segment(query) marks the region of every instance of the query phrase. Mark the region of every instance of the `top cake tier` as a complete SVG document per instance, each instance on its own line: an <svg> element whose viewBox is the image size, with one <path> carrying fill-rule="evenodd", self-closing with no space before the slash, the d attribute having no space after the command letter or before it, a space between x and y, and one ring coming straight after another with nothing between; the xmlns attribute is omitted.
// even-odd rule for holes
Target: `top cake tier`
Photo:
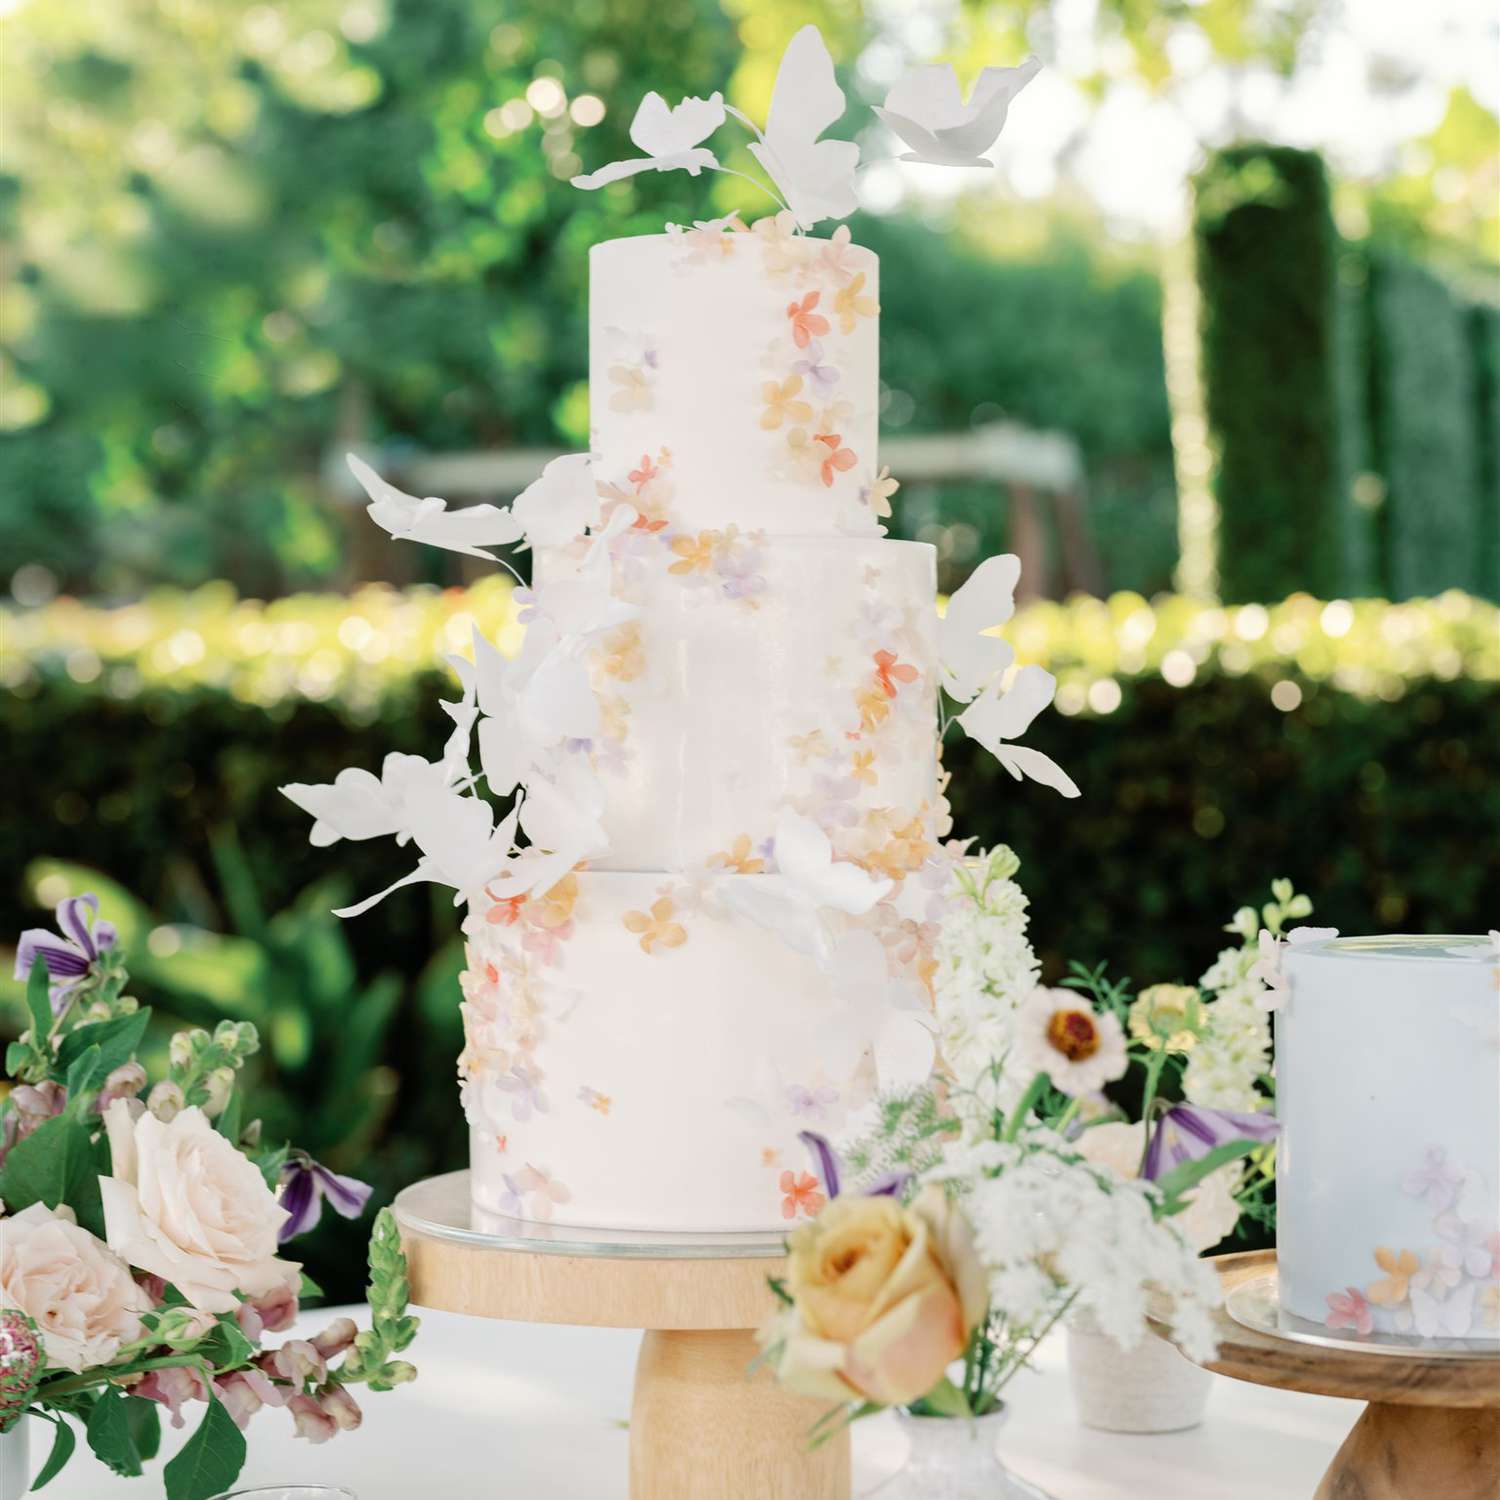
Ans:
<svg viewBox="0 0 1500 1500"><path fill-rule="evenodd" d="M590 368L591 440L596 474L654 520L685 530L737 527L786 536L876 531L869 500L876 478L878 395L878 259L873 253L848 243L846 233L827 240L786 233L784 218L759 220L752 231L709 229L613 240L593 247L590 258ZM659 468L671 477L643 489L630 476Z"/></svg>

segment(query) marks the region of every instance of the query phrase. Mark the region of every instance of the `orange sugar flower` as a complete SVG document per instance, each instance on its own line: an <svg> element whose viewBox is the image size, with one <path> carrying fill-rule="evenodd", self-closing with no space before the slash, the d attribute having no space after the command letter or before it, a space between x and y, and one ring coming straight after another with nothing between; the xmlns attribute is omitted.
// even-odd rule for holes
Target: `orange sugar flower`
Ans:
<svg viewBox="0 0 1500 1500"><path fill-rule="evenodd" d="M847 335L853 332L858 318L875 316L880 310L874 298L865 293L866 274L860 271L834 295L834 310L839 319L841 332Z"/></svg>
<svg viewBox="0 0 1500 1500"><path fill-rule="evenodd" d="M652 463L649 455L643 454L638 468L629 472L628 478L638 491L657 477L659 472L658 467Z"/></svg>
<svg viewBox="0 0 1500 1500"><path fill-rule="evenodd" d="M808 1218L816 1216L826 1204L826 1197L819 1190L820 1184L817 1178L805 1172L799 1175L787 1169L780 1175L779 1186L783 1195L781 1207L782 1215L785 1219L794 1219L799 1213Z"/></svg>
<svg viewBox="0 0 1500 1500"><path fill-rule="evenodd" d="M649 954L659 949L672 949L680 946L686 941L687 935L685 928L673 919L675 908L670 897L663 896L651 905L650 912L628 911L623 917L625 928L639 937L640 948Z"/></svg>
<svg viewBox="0 0 1500 1500"><path fill-rule="evenodd" d="M839 434L825 434L821 433L814 436L814 441L824 444L830 450L828 455L823 458L820 469L822 481L825 486L832 486L836 472L844 472L854 467L857 460L853 450L841 447L842 439Z"/></svg>
<svg viewBox="0 0 1500 1500"><path fill-rule="evenodd" d="M821 293L815 290L806 294L799 302L791 302L787 308L787 315L791 321L793 341L798 348L806 348L814 338L828 334L831 326L827 318L814 310L820 301Z"/></svg>
<svg viewBox="0 0 1500 1500"><path fill-rule="evenodd" d="M792 374L782 382L766 381L762 387L764 410L760 419L760 426L766 430L777 430L784 423L804 423L812 420L813 407L800 397L804 384L802 375Z"/></svg>
<svg viewBox="0 0 1500 1500"><path fill-rule="evenodd" d="M543 894L529 902L526 912L528 920L538 926L549 929L561 928L571 919L578 895L578 882L576 874L570 872Z"/></svg>
<svg viewBox="0 0 1500 1500"><path fill-rule="evenodd" d="M684 535L674 537L669 545L678 560L669 565L668 571L674 575L707 574L713 569L715 547L721 538L717 531L703 531L695 538Z"/></svg>
<svg viewBox="0 0 1500 1500"><path fill-rule="evenodd" d="M919 677L918 669L909 664L900 663L894 654L885 650L877 650L874 655L877 682L887 698L894 698L898 693L897 683L909 684Z"/></svg>
<svg viewBox="0 0 1500 1500"><path fill-rule="evenodd" d="M496 900L487 910L485 916L486 922L492 925L512 926L520 918L521 909L528 898L524 895Z"/></svg>
<svg viewBox="0 0 1500 1500"><path fill-rule="evenodd" d="M752 856L751 840L749 834L741 834L734 841L728 850L713 854L708 861L710 866L735 871L741 874L763 873L765 861L761 858Z"/></svg>
<svg viewBox="0 0 1500 1500"><path fill-rule="evenodd" d="M1387 1275L1366 1288L1366 1295L1371 1302L1384 1307L1394 1307L1408 1299L1410 1278L1418 1272L1420 1264L1418 1256L1409 1250L1397 1252L1381 1247L1374 1251L1375 1261Z"/></svg>

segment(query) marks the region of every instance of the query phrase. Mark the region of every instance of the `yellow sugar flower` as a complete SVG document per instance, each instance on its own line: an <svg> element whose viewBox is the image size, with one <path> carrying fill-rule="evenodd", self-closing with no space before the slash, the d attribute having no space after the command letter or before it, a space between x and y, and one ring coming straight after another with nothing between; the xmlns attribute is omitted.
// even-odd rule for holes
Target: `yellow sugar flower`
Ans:
<svg viewBox="0 0 1500 1500"><path fill-rule="evenodd" d="M643 951L650 954L660 949L672 949L680 946L686 941L687 935L685 928L673 919L675 908L670 896L662 896L652 904L649 913L638 911L626 912L623 919L625 928L639 937L639 944Z"/></svg>
<svg viewBox="0 0 1500 1500"><path fill-rule="evenodd" d="M670 545L678 560L669 565L668 572L677 575L706 574L712 571L716 547L721 540L720 533L711 530L700 532L696 538L684 535L673 538Z"/></svg>
<svg viewBox="0 0 1500 1500"><path fill-rule="evenodd" d="M864 785L874 786L878 780L878 773L874 765L875 753L871 750L861 750L855 752L852 758L850 773L854 779Z"/></svg>
<svg viewBox="0 0 1500 1500"><path fill-rule="evenodd" d="M785 423L806 423L812 420L813 409L807 401L799 399L804 383L802 375L793 374L781 382L769 381L763 382L762 393L765 408L760 419L761 428L774 431Z"/></svg>
<svg viewBox="0 0 1500 1500"><path fill-rule="evenodd" d="M644 654L642 650L639 625L634 621L617 628L604 638L601 649L600 665L605 675L623 682L635 681L644 669Z"/></svg>
<svg viewBox="0 0 1500 1500"><path fill-rule="evenodd" d="M735 871L741 874L754 874L763 872L765 863L762 858L752 856L750 835L740 834L728 850L713 854L708 861L710 866Z"/></svg>
<svg viewBox="0 0 1500 1500"><path fill-rule="evenodd" d="M1369 1301L1384 1307L1394 1307L1408 1299L1410 1278L1420 1269L1419 1256L1408 1250L1397 1252L1382 1247L1375 1250L1374 1255L1378 1266L1388 1274L1365 1289Z"/></svg>
<svg viewBox="0 0 1500 1500"><path fill-rule="evenodd" d="M874 298L864 292L866 273L860 272L835 293L833 310L839 321L840 331L846 335L853 332L860 317L874 317L880 310Z"/></svg>

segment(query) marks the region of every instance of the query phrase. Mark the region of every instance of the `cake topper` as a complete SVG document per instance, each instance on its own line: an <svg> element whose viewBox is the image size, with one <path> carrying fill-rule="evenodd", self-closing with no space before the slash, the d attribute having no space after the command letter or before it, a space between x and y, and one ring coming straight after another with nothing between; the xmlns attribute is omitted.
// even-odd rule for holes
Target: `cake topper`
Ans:
<svg viewBox="0 0 1500 1500"><path fill-rule="evenodd" d="M824 219L846 219L858 207L854 181L861 153L857 142L822 137L845 114L846 98L836 81L832 59L817 26L805 25L792 37L780 61L765 130L715 92L708 100L689 96L673 109L654 91L645 95L630 126L630 138L647 156L615 162L572 179L573 186L592 190L647 170L685 170L697 177L705 168L744 178L770 194L803 232ZM965 103L952 65L929 65L913 69L892 87L877 114L910 149L899 159L947 166L988 168L993 164L980 155L998 139L1012 101L1041 67L1034 56L1016 68L984 68ZM725 123L732 115L757 137L748 148L773 186L722 165L702 143Z"/></svg>

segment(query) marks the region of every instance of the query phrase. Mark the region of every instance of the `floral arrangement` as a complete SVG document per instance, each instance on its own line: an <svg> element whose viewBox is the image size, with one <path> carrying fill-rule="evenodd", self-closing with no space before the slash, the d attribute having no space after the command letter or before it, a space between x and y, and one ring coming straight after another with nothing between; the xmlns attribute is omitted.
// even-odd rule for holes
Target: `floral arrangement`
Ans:
<svg viewBox="0 0 1500 1500"><path fill-rule="evenodd" d="M242 1023L176 1033L170 1042L168 1071L153 1084L138 1057L151 1013L126 992L127 975L113 925L98 916L98 899L88 894L59 903L56 932L36 928L21 934L15 976L26 981L27 1028L6 1055L10 1086L0 1128L0 1432L28 1414L54 1426L52 1451L32 1487L40 1488L66 1464L77 1446L76 1423L98 1459L119 1476L136 1476L159 1449L161 1410L180 1428L191 1405L204 1407L197 1428L163 1471L168 1500L202 1500L231 1486L244 1464L247 1422L262 1407L285 1407L298 1435L319 1443L362 1422L354 1387L388 1390L415 1377L414 1367L397 1357L413 1340L418 1320L408 1315L405 1259L388 1209L376 1219L370 1250L372 1328L363 1331L341 1316L312 1338L266 1339L291 1328L302 1296L318 1291L282 1247L317 1223L324 1203L346 1218L363 1213L371 1189L289 1147L264 1142L259 1121L243 1119L239 1071L259 1045L255 1027Z"/></svg>
<svg viewBox="0 0 1500 1500"><path fill-rule="evenodd" d="M815 1430L820 1439L843 1423L890 1404L930 1416L982 1416L999 1408L1004 1387L1051 1328L1073 1309L1090 1311L1102 1330L1129 1348L1144 1335L1148 1309L1192 1358L1211 1358L1218 1279L1200 1256L1232 1233L1243 1211L1265 1218L1275 1151L1267 1011L1276 1003L1277 951L1288 922L1309 912L1312 904L1280 880L1264 907L1242 909L1227 927L1241 942L1223 952L1197 986L1158 983L1132 997L1130 983L1076 964L1061 988L1041 987L1015 855L1003 846L958 864L936 945L933 991L940 1069L926 1086L884 1094L869 1106L838 1148L814 1133L803 1134L827 1188L828 1205L789 1238L788 1274L773 1284L781 1307L760 1335L766 1359L786 1386L837 1403ZM1139 1104L1129 1111L1106 1092L1139 1081Z"/></svg>

